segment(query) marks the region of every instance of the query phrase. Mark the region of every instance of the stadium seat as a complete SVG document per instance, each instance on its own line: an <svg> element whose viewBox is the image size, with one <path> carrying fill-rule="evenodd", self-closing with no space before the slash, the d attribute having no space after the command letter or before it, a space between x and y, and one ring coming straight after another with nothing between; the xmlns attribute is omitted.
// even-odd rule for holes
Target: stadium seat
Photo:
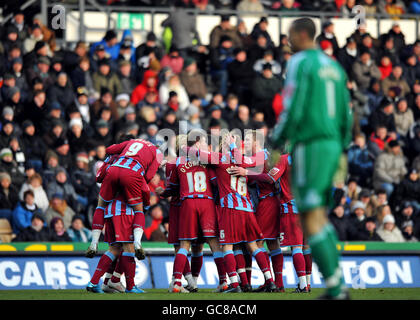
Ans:
<svg viewBox="0 0 420 320"><path fill-rule="evenodd" d="M13 231L9 222L7 219L0 219L0 241L4 243L9 242L13 239Z"/></svg>

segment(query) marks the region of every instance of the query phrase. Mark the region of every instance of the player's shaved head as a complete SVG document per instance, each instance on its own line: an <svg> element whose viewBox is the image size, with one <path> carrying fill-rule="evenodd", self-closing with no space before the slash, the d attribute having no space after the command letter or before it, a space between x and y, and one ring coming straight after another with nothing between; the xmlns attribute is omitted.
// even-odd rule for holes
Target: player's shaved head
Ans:
<svg viewBox="0 0 420 320"><path fill-rule="evenodd" d="M300 18L293 21L289 30L289 40L291 45L292 51L297 52L304 50L311 49L315 48L315 40L314 42L316 32L316 28L315 24L312 19L304 17L306 18Z"/></svg>
<svg viewBox="0 0 420 320"><path fill-rule="evenodd" d="M296 32L302 32L306 33L311 40L315 40L316 28L315 24L312 19L305 17L294 20L291 26L291 30L295 31Z"/></svg>

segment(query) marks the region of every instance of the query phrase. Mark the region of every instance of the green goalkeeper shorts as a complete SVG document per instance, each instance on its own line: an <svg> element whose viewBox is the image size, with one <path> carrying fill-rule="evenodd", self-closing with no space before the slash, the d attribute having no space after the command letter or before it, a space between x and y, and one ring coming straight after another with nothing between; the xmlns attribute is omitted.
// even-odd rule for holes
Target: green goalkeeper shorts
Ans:
<svg viewBox="0 0 420 320"><path fill-rule="evenodd" d="M332 199L332 194L333 178L338 166L342 150L341 145L338 141L332 140L316 140L309 143L302 143L296 144L292 153L293 164L292 167L292 188L296 201L299 212L305 212L320 207L330 206Z"/></svg>

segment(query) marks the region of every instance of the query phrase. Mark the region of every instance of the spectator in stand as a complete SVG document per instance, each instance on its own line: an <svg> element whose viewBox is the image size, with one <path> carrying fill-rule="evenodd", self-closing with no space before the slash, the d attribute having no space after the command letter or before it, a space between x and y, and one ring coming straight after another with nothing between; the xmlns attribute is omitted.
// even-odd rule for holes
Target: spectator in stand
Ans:
<svg viewBox="0 0 420 320"><path fill-rule="evenodd" d="M31 120L27 120L22 123L23 136L21 137L22 141L22 145L25 151L25 156L27 162L34 166L37 172L41 172L43 163L42 159L46 152L46 146L44 142L40 136L36 134L36 130L34 125Z"/></svg>
<svg viewBox="0 0 420 320"><path fill-rule="evenodd" d="M77 195L73 186L68 178L67 171L62 167L60 167L55 170L55 179L48 183L47 190L48 199L52 199L53 195L57 194L61 194L66 202L73 210L78 211L79 205L78 207Z"/></svg>
<svg viewBox="0 0 420 320"><path fill-rule="evenodd" d="M59 217L63 222L66 229L70 227L72 220L75 215L75 213L72 208L68 206L66 201L64 200L64 196L60 193L56 193L51 196L49 206L45 213L46 222L49 224L55 218Z"/></svg>
<svg viewBox="0 0 420 320"><path fill-rule="evenodd" d="M189 97L191 97L194 95L201 99L205 99L207 94L207 88L203 76L198 72L197 64L195 60L191 58L184 59L183 69L179 76L182 84L185 88Z"/></svg>
<svg viewBox="0 0 420 320"><path fill-rule="evenodd" d="M379 40L381 44L378 50L378 61L380 57L387 56L389 57L392 63L392 65L396 65L400 63L400 59L399 55L400 53L396 50L394 42L394 37L390 36L392 35L386 34L388 35L381 36Z"/></svg>
<svg viewBox="0 0 420 320"><path fill-rule="evenodd" d="M362 3L362 5L364 8L367 16L374 16L378 11L377 5L375 2L377 1L369 0L363 0Z"/></svg>
<svg viewBox="0 0 420 320"><path fill-rule="evenodd" d="M104 49L109 55L112 60L116 60L118 56L120 48L120 44L118 43L117 34L114 30L108 30L101 41L92 44L90 51L91 55L95 52L95 48L99 45L103 45Z"/></svg>
<svg viewBox="0 0 420 320"><path fill-rule="evenodd" d="M42 136L46 131L45 125L50 106L46 100L46 95L45 91L38 90L34 92L32 100L28 102L28 103L25 107L25 113L22 114L22 120L31 120L33 123L37 132Z"/></svg>
<svg viewBox="0 0 420 320"><path fill-rule="evenodd" d="M410 12L416 14L420 14L420 0L415 0L410 2Z"/></svg>
<svg viewBox="0 0 420 320"><path fill-rule="evenodd" d="M18 203L12 214L12 225L13 231L16 235L23 230L31 225L31 220L33 215L37 213L42 214L41 210L36 206L34 199L34 194L31 190L27 190L24 194L23 201L18 202Z"/></svg>
<svg viewBox="0 0 420 320"><path fill-rule="evenodd" d="M158 204L152 206L149 210L149 214L146 215L146 219L144 231L144 235L147 241L165 241L166 237L160 228L164 215L162 207Z"/></svg>
<svg viewBox="0 0 420 320"><path fill-rule="evenodd" d="M78 152L84 151L87 149L88 139L89 139L87 134L85 130L83 130L83 122L81 118L73 118L69 123L69 129L70 129L67 135L70 148L70 153L75 154Z"/></svg>
<svg viewBox="0 0 420 320"><path fill-rule="evenodd" d="M257 60L262 59L264 59L263 58L266 51L271 50L269 51L274 51L275 49L274 45L268 42L267 38L262 34L259 34L256 40L253 45L249 48L248 53L248 58L254 65Z"/></svg>
<svg viewBox="0 0 420 320"><path fill-rule="evenodd" d="M78 215L76 215L72 218L72 222L71 225L67 230L67 232L69 236L73 242L79 242L88 243L90 242L92 238L92 234L91 230L85 227L84 224L82 216Z"/></svg>
<svg viewBox="0 0 420 320"><path fill-rule="evenodd" d="M420 211L420 180L418 171L415 169L411 169L398 186L395 193L395 203L399 204L405 201L409 203L414 207L416 211Z"/></svg>
<svg viewBox="0 0 420 320"><path fill-rule="evenodd" d="M144 74L144 76L142 82L135 88L131 94L131 102L133 105L137 105L140 101L144 100L145 96L147 92L155 92L157 93L158 84L158 80L157 73L151 70L147 70Z"/></svg>
<svg viewBox="0 0 420 320"><path fill-rule="evenodd" d="M248 103L252 97L250 94L250 88L255 77L255 73L253 69L253 63L247 58L247 54L245 50L240 48L235 48L234 53L235 59L228 66L228 76L230 84L228 91L238 96L240 103Z"/></svg>
<svg viewBox="0 0 420 320"><path fill-rule="evenodd" d="M14 160L17 164L18 168L22 174L25 170L25 164L26 160L25 155L21 146L22 145L21 140L15 133L11 138L9 143L9 147L12 151Z"/></svg>
<svg viewBox="0 0 420 320"><path fill-rule="evenodd" d="M263 67L262 75L256 77L252 84L253 102L253 107L252 109L263 112L268 126L270 128L274 126L276 120L274 115L274 111L272 105L273 100L276 93L280 92L282 85L281 80L274 76L271 69L271 64L267 63Z"/></svg>
<svg viewBox="0 0 420 320"><path fill-rule="evenodd" d="M357 45L356 40L352 37L348 37L346 41L346 43L345 47L341 48L342 49L337 50L336 55L338 61L343 67L348 75L352 75L352 68L357 58L358 54Z"/></svg>
<svg viewBox="0 0 420 320"><path fill-rule="evenodd" d="M347 240L358 240L360 236L361 231L363 230L366 218L366 209L364 204L360 201L355 201L351 206L351 212L349 216L348 222L350 230L349 239Z"/></svg>
<svg viewBox="0 0 420 320"><path fill-rule="evenodd" d="M69 82L67 74L63 72L60 72L57 77L57 83L51 86L47 92L47 98L51 103L56 102L60 103L61 107L65 109L72 103L73 103L75 98L74 91L72 87Z"/></svg>
<svg viewBox="0 0 420 320"><path fill-rule="evenodd" d="M167 104L170 97L170 92L175 92L178 98L179 105L177 109L173 109L176 111L181 110L179 111L184 112L190 103L189 98L187 92L185 88L182 84L179 76L175 74L170 77L169 80L164 83L162 83L159 89L159 99L162 103Z"/></svg>
<svg viewBox="0 0 420 320"><path fill-rule="evenodd" d="M89 165L89 158L87 152L78 152L76 159L76 167L74 167L71 173L71 182L77 194L78 198L78 202L82 204L83 207L87 207L87 198L86 196L89 192L90 188L92 188L95 181L95 177L90 170Z"/></svg>
<svg viewBox="0 0 420 320"><path fill-rule="evenodd" d="M31 63L24 60L24 64L27 69L27 78L29 82L31 82L36 78L40 78L43 84L44 88L48 88L54 83L54 79L53 78L49 73L50 65L51 63L48 57L42 56L38 58L37 57L36 63ZM26 66L32 66L28 68Z"/></svg>
<svg viewBox="0 0 420 320"><path fill-rule="evenodd" d="M46 242L51 241L51 233L48 227L44 226L45 222L43 215L39 213L32 214L30 225L21 231L12 241L15 242Z"/></svg>
<svg viewBox="0 0 420 320"><path fill-rule="evenodd" d="M386 78L382 81L382 89L385 94L387 94L389 90L393 87L396 87L400 88L400 92L399 97L404 97L410 92L410 88L407 82L402 76L403 70L401 66L402 65L395 65L392 69L392 73Z"/></svg>
<svg viewBox="0 0 420 320"><path fill-rule="evenodd" d="M220 44L218 47L210 49L210 68L211 72L212 80L216 85L220 93L224 96L226 96L228 89L229 78L228 77L228 66L234 59L234 50L233 45L232 38L226 35L222 35L220 39Z"/></svg>
<svg viewBox="0 0 420 320"><path fill-rule="evenodd" d="M380 80L383 80L391 75L393 68L391 60L389 56L385 55L383 57L382 55L378 66L378 67L381 73L381 77Z"/></svg>
<svg viewBox="0 0 420 320"><path fill-rule="evenodd" d="M359 232L359 236L358 241L383 241L382 239L377 232L377 227L375 219L371 217L369 217L364 220L364 226Z"/></svg>
<svg viewBox="0 0 420 320"><path fill-rule="evenodd" d="M381 73L375 63L371 58L371 55L369 51L365 50L365 51L361 52L359 57L356 61L353 66L353 77L359 89L365 92L369 87L371 83L372 79L381 79Z"/></svg>
<svg viewBox="0 0 420 320"><path fill-rule="evenodd" d="M239 106L239 100L237 96L233 94L229 94L226 99L226 105L224 109L223 107L222 114L222 118L229 123L232 121L236 114Z"/></svg>
<svg viewBox="0 0 420 320"><path fill-rule="evenodd" d="M245 12L260 12L260 13L264 12L264 7L261 2L260 0L241 0L236 7L236 10Z"/></svg>
<svg viewBox="0 0 420 320"><path fill-rule="evenodd" d="M275 60L274 59L274 54L272 50L267 50L264 54L263 58L258 60L255 62L253 67L256 72L261 73L262 73L262 66L266 63L270 63L272 66L272 71L274 75L280 78L281 76L282 68L280 64L280 63Z"/></svg>
<svg viewBox="0 0 420 320"><path fill-rule="evenodd" d="M113 98L120 93L122 93L122 86L117 74L111 71L110 61L107 59L103 59L98 62L98 71L94 72L92 76L93 85L96 92L101 92L103 87L107 89L111 92Z"/></svg>
<svg viewBox="0 0 420 320"><path fill-rule="evenodd" d="M11 224L12 222L12 215L13 211L17 204L19 200L18 191L15 186L11 185L11 178L9 174L5 172L0 172L0 217L8 219Z"/></svg>
<svg viewBox="0 0 420 320"><path fill-rule="evenodd" d="M101 44L100 43L97 47L96 45L93 55L90 56L90 68L91 72L95 72L98 71L100 61L108 60L111 70L115 70L116 66L115 61L112 60L110 55L105 51L105 47Z"/></svg>
<svg viewBox="0 0 420 320"><path fill-rule="evenodd" d="M158 44L156 35L152 32L149 32L146 37L146 42L142 43L137 47L135 52L136 62L139 68L149 69L150 63L150 53L153 53L153 56L159 61L161 60L164 54L164 50Z"/></svg>
<svg viewBox="0 0 420 320"><path fill-rule="evenodd" d="M51 220L50 224L51 236L51 240L49 241L56 242L71 242L72 240L68 234L65 227L64 226L63 219L60 217L55 217Z"/></svg>
<svg viewBox="0 0 420 320"><path fill-rule="evenodd" d="M354 141L352 145L349 149L347 153L348 162L349 166L349 173L351 176L358 177L360 185L364 186L368 185L372 176L373 170L373 158L368 149L366 145L366 139L363 134L355 135Z"/></svg>
<svg viewBox="0 0 420 320"><path fill-rule="evenodd" d="M229 126L230 130L239 129L241 132L243 136L244 134L246 129L252 129L253 127L253 123L251 118L250 117L250 112L248 106L244 105L239 105L237 114L232 121Z"/></svg>
<svg viewBox="0 0 420 320"><path fill-rule="evenodd" d="M237 27L233 26L230 22L230 15L222 15L220 24L213 28L210 34L210 49L216 49L222 46L223 41L228 37L232 41L232 45L234 48L241 47L243 45L238 33Z"/></svg>
<svg viewBox="0 0 420 320"><path fill-rule="evenodd" d="M209 108L208 109L208 115L204 120L203 118L202 125L204 130L208 131L213 120L217 120L218 121L218 125L223 129L227 129L229 128L229 124L222 118L222 107L219 105L214 105Z"/></svg>
<svg viewBox="0 0 420 320"><path fill-rule="evenodd" d="M405 142L405 139L404 139L407 135L409 130L412 126L414 123L414 118L412 110L408 108L407 100L405 98L401 98L397 100L396 105L396 109L394 112L394 116L396 129L396 133L402 137Z"/></svg>
<svg viewBox="0 0 420 320"><path fill-rule="evenodd" d="M172 45L170 49L168 54L164 55L164 56L160 62L162 68L165 67L170 67L173 72L173 73L177 74L181 73L183 66L184 62L184 58L180 56L178 49L173 45Z"/></svg>
<svg viewBox="0 0 420 320"><path fill-rule="evenodd" d="M316 38L318 45L320 45L322 41L326 40L330 42L332 45L332 51L333 49L332 55L337 56L339 48L338 42L336 37L334 33L334 25L332 21L328 20L322 24L322 31L320 35Z"/></svg>
<svg viewBox="0 0 420 320"><path fill-rule="evenodd" d="M349 239L349 225L348 216L344 215L344 207L340 204L339 204L332 210L328 217L330 222L334 227L337 233L338 240L341 241L348 241Z"/></svg>
<svg viewBox="0 0 420 320"><path fill-rule="evenodd" d="M7 120L2 123L2 130L0 134L0 148L3 147L8 147L9 143L11 139L14 134L14 130L15 131L13 122Z"/></svg>
<svg viewBox="0 0 420 320"><path fill-rule="evenodd" d="M386 242L406 242L406 241L400 230L395 224L395 219L393 215L389 214L384 217L382 225L380 225L377 232L380 237Z"/></svg>
<svg viewBox="0 0 420 320"><path fill-rule="evenodd" d="M258 23L255 24L250 35L254 42L258 39L260 35L262 35L266 38L268 46L274 46L274 44L268 31L268 19L265 17L261 17Z"/></svg>
<svg viewBox="0 0 420 320"><path fill-rule="evenodd" d="M106 107L110 109L112 114L113 119L118 120L118 114L116 102L114 101L112 93L107 87L102 87L101 89L100 98L94 102L91 108L91 114L93 122L95 122L99 120L101 111Z"/></svg>
<svg viewBox="0 0 420 320"><path fill-rule="evenodd" d="M283 12L294 12L299 11L299 3L298 3L294 0L281 0L281 6L279 10Z"/></svg>
<svg viewBox="0 0 420 320"><path fill-rule="evenodd" d="M135 70L131 67L132 65L129 61L123 60L118 63L118 70L117 75L119 78L122 88L122 90L120 94L122 93L127 94L131 94L136 85L135 76L134 74Z"/></svg>
<svg viewBox="0 0 420 320"><path fill-rule="evenodd" d="M403 14L407 11L403 2L399 0L380 0L378 4L378 6L380 13L387 14L391 17L395 18L402 14Z"/></svg>
<svg viewBox="0 0 420 320"><path fill-rule="evenodd" d="M23 184L25 179L24 174L20 171L18 166L16 162L13 158L13 153L11 149L9 148L3 148L0 152L0 172L5 172L9 174L12 180L11 181L14 186L19 190L22 185Z"/></svg>
<svg viewBox="0 0 420 320"><path fill-rule="evenodd" d="M40 174L36 173L33 176L29 177L25 183L22 186L19 193L19 197L20 201L24 201L24 196L26 191L31 190L34 195L34 202L43 214L48 209L49 201L47 195L42 185L42 178Z"/></svg>
<svg viewBox="0 0 420 320"><path fill-rule="evenodd" d="M393 136L389 135L386 126L380 125L376 128L376 129L374 133L372 133L369 139L368 144L368 149L374 158L375 158L380 154L382 153L385 148L385 147L390 141L395 140Z"/></svg>
<svg viewBox="0 0 420 320"><path fill-rule="evenodd" d="M195 49L202 53L206 51L205 47L201 45L200 37L196 29L196 20L194 16L186 12L184 2L181 0L176 0L174 10L170 12L169 16L160 25L165 28L170 28L172 35L171 44L179 50L181 56L185 58L188 55ZM195 39L197 42L197 47L195 48L193 43Z"/></svg>
<svg viewBox="0 0 420 320"><path fill-rule="evenodd" d="M369 120L369 124L372 131L379 126L383 126L387 128L387 132L395 139L397 138L396 133L396 128L394 114L394 104L392 100L386 97L381 101L381 102L377 109L371 113Z"/></svg>
<svg viewBox="0 0 420 320"><path fill-rule="evenodd" d="M389 143L384 152L379 155L375 161L373 177L373 184L376 189L382 188L386 190L388 197L394 192L395 186L399 184L407 173L407 169L405 163L404 156L403 156L399 142L395 140L389 141Z"/></svg>
<svg viewBox="0 0 420 320"><path fill-rule="evenodd" d="M403 234L404 238L408 241L418 241L418 238L420 238L420 226L419 211L415 209L415 208L409 201L404 201L401 206L401 208L398 212L395 218L396 220L396 224Z"/></svg>

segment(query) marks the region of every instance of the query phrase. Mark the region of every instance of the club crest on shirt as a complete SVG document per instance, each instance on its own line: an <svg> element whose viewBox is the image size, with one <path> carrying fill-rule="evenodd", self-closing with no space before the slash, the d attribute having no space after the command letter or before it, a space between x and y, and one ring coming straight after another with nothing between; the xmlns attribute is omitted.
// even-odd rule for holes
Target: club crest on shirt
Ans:
<svg viewBox="0 0 420 320"><path fill-rule="evenodd" d="M269 171L269 175L274 176L280 171L278 168L274 167Z"/></svg>

